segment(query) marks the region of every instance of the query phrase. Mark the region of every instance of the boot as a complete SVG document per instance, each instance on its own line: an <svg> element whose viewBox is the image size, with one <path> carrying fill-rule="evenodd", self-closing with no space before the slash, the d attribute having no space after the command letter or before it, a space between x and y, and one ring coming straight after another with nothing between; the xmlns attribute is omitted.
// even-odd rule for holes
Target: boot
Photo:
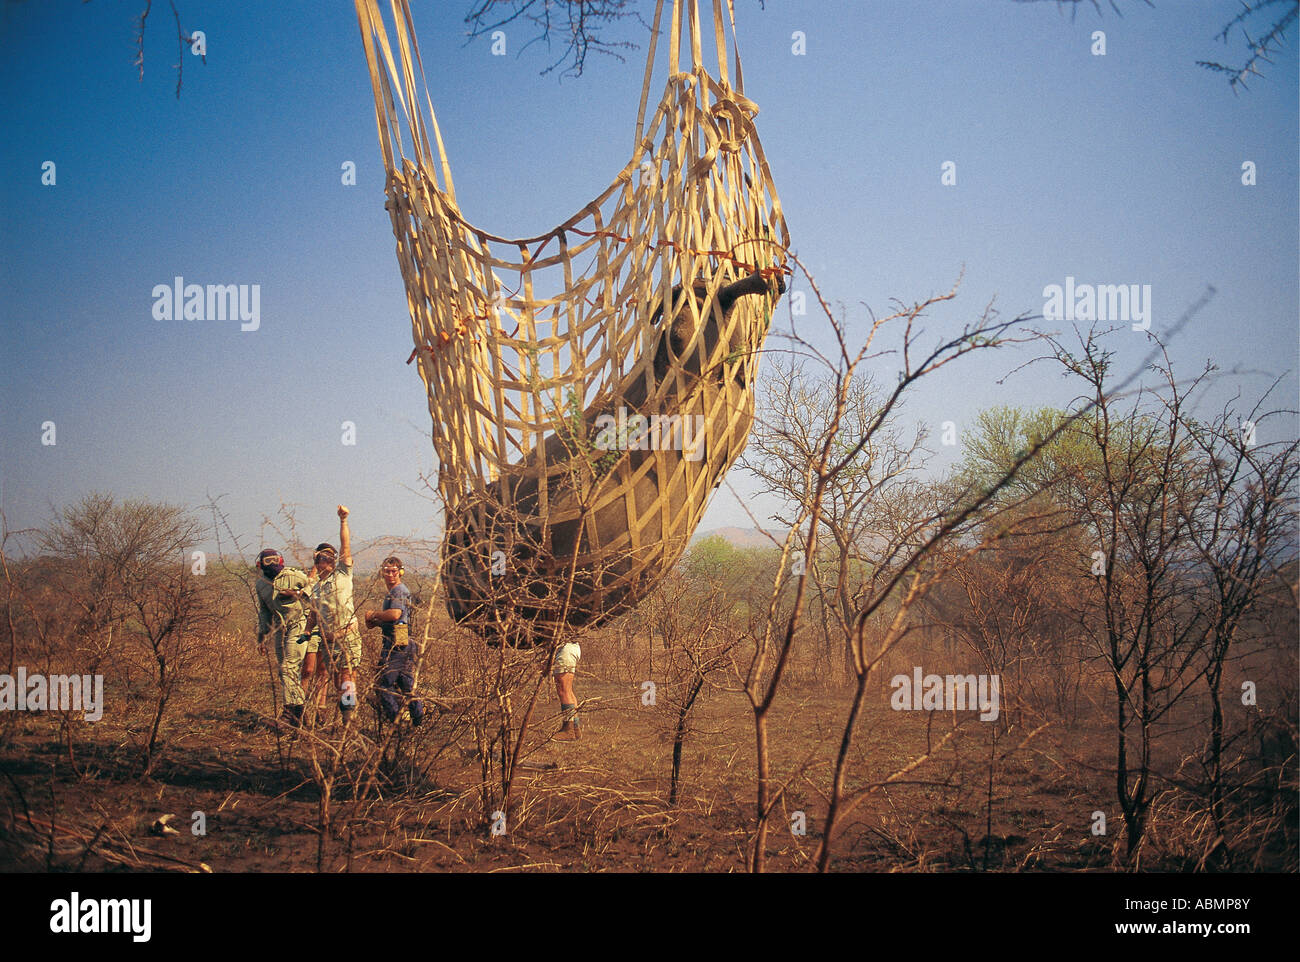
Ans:
<svg viewBox="0 0 1300 962"><path fill-rule="evenodd" d="M579 725L576 711L577 705L560 705L564 719L560 731L554 736L557 741L576 741L580 739Z"/></svg>
<svg viewBox="0 0 1300 962"><path fill-rule="evenodd" d="M280 731L291 734L296 734L302 723L302 706L292 705L285 705L275 727Z"/></svg>

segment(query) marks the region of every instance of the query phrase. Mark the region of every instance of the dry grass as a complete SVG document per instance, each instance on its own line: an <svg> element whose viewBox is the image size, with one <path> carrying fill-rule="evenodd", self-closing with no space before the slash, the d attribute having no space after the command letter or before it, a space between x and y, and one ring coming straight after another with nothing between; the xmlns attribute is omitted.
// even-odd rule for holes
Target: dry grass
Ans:
<svg viewBox="0 0 1300 962"><path fill-rule="evenodd" d="M163 757L150 777L141 779L134 749L150 716L147 704L116 693L98 724L74 723L72 763L57 714L4 713L1 747L0 864L7 870L304 871L331 871L739 871L752 840L755 770L752 711L741 693L713 692L700 700L685 747L679 803L667 804L672 744L653 708L643 706L632 655L594 660L603 677L579 674L584 736L577 744L552 741L560 719L548 681L521 753L504 832L494 836L484 802L472 665L485 660L471 637L452 632L432 654L421 685L447 707L419 728L378 729L369 709L345 740L337 731L290 740L272 731L265 667L251 650L225 651L220 675L186 684L168 722ZM834 869L865 871L1079 870L1109 868L1123 827L1112 802L1111 743L1103 718L1065 730L1021 724L1009 732L965 714L891 711L885 693L869 700L852 758L850 792L883 779L930 752L928 761L871 794L836 835ZM850 695L841 690L804 684L785 688L771 715L772 767L783 787L767 848L770 870L811 870L828 798L832 752ZM1207 846L1205 815L1169 784L1153 819L1142 868L1192 868ZM1231 844L1264 870L1294 863L1294 832L1282 821L1295 807L1259 808ZM337 757L329 829L320 845L320 784L309 761L313 749L326 762ZM148 826L170 811L181 834L153 838ZM1192 746L1175 731L1164 742L1170 763ZM1108 836L1090 834L1092 811L1108 812ZM205 813L207 834L189 832L193 812ZM807 835L791 832L793 813L804 812ZM994 777L989 787L990 741L996 735Z"/></svg>

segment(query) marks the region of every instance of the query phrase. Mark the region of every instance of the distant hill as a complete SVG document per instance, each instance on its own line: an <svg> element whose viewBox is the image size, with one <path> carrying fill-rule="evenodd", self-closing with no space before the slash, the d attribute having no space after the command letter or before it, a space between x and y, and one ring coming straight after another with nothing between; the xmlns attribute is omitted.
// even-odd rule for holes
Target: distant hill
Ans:
<svg viewBox="0 0 1300 962"><path fill-rule="evenodd" d="M705 531L697 531L692 540L692 544L711 536L720 536L736 547L745 548L757 547L762 548L768 548L773 547L773 542L758 528L742 528L733 526L712 529ZM784 532L779 533L774 531L771 536L780 544L783 539Z"/></svg>

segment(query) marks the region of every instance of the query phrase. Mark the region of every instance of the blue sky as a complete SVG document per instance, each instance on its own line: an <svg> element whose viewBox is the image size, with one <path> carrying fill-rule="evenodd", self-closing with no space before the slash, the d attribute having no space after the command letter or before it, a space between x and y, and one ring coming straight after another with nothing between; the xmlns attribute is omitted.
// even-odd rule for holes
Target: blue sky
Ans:
<svg viewBox="0 0 1300 962"><path fill-rule="evenodd" d="M11 529L30 526L93 489L199 507L216 495L253 551L262 543L261 520L290 502L309 542L335 531L334 503L349 503L357 538L433 536L438 514L419 477L434 467L424 386L411 365L409 321L387 213L369 82L351 3L177 1L184 29L205 31L208 63L186 53L182 97L175 98L177 44L169 7L155 3L146 32L143 83L132 65L140 0L55 0L0 7L0 200L3 366L0 501ZM760 105L759 129L782 199L795 249L854 334L865 333L867 312L947 290L965 267L959 299L931 316L933 337L956 331L994 297L1005 316L1043 310L1043 287L1066 281L1151 284L1154 331L1166 328L1211 284L1218 294L1171 346L1174 360L1189 377L1210 357L1228 371L1214 390L1251 398L1282 374L1281 403L1295 406L1298 353L1297 67L1294 40L1240 96L1195 60L1241 61L1243 44L1214 41L1236 0L1120 2L1123 15L997 0L849 3L736 0L747 94ZM552 227L598 194L629 159L645 46L620 62L594 55L581 79L538 75L560 52L521 48L532 34L523 26L506 27L507 56L493 56L489 39L464 43L466 0L412 4L431 91L453 166L460 206L471 220L499 235L529 236ZM1070 386L1038 366L996 384L1031 353L989 352L920 385L906 416L964 427L988 404L1067 404ZM244 332L237 321L155 321L152 290L180 275L189 283L260 285L260 329ZM701 528L750 524L724 485ZM1138 333L1115 341L1120 366L1137 364L1148 345ZM826 320L807 315L800 332L828 345ZM736 468L728 481L748 503L755 485ZM882 357L871 369L883 384L895 378L895 361ZM340 183L343 162L356 162L357 186ZM1091 54L1093 30L1106 32L1106 56ZM957 185L940 184L943 162L956 163ZM1257 185L1241 184L1242 162L1256 163ZM341 421L356 424L356 445L341 444ZM41 184L43 162L56 163L56 185ZM56 445L41 444L44 422L56 423ZM804 31L806 54L792 54L793 32Z"/></svg>

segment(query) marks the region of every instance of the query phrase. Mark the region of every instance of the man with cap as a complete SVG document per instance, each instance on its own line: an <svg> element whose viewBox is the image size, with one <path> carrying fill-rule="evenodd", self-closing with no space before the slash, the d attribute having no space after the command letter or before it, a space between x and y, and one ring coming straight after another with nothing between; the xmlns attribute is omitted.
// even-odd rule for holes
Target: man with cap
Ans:
<svg viewBox="0 0 1300 962"><path fill-rule="evenodd" d="M409 591L401 582L403 567L397 556L389 556L382 562L380 572L388 590L382 610L366 610L364 617L366 628L381 627L383 639L379 668L378 691L381 707L386 720L396 722L405 699L409 699L409 711L412 724L419 727L423 719L423 703L418 699L411 699L415 684L415 664L419 651L418 643L410 642L410 618L411 596Z"/></svg>
<svg viewBox="0 0 1300 962"><path fill-rule="evenodd" d="M357 703L356 672L361 663L362 641L353 606L352 561L348 521L349 509L340 503L337 508L340 525L339 549L328 543L317 545L314 558L315 563L308 586L310 607L309 628L320 635L319 650L307 655L308 673L323 681L323 676L331 672L340 693L339 704L344 724L348 722ZM318 684L316 703L318 717L325 698L325 685Z"/></svg>
<svg viewBox="0 0 1300 962"><path fill-rule="evenodd" d="M307 649L307 609L300 593L308 580L303 572L294 568L285 568L283 556L276 549L265 549L259 554L256 565L259 573L255 585L259 619L257 646L259 654L265 655L267 635L271 636L279 665L284 703L281 722L292 729L301 726L305 699L301 678Z"/></svg>

